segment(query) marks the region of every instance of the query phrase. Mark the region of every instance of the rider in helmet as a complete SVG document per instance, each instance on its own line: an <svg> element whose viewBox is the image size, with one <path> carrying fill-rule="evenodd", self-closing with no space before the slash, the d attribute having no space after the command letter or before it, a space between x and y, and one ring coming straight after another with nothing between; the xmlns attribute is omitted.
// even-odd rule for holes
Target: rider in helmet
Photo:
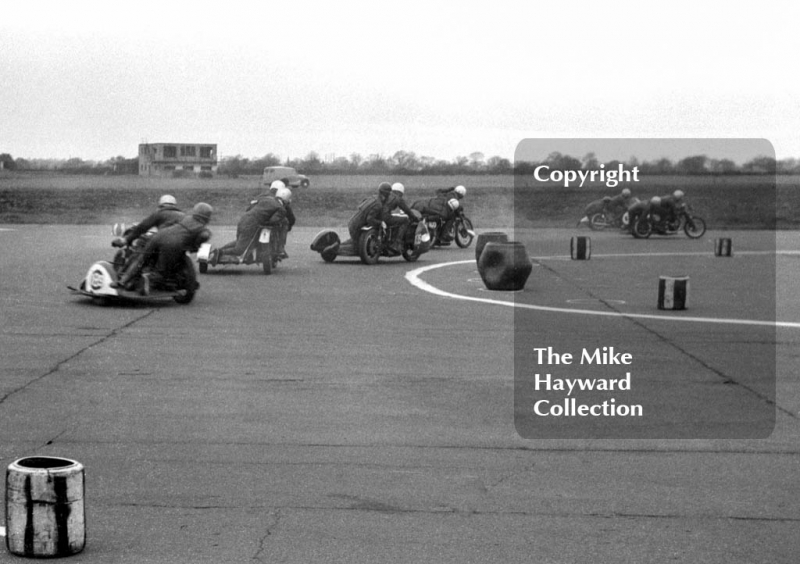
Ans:
<svg viewBox="0 0 800 564"><path fill-rule="evenodd" d="M377 194L366 198L360 202L356 211L351 217L348 222L348 230L351 241L357 242L362 228L368 225L374 227L381 225L382 221L381 213L384 205L391 192L391 185L387 182L381 182L378 188Z"/></svg>
<svg viewBox="0 0 800 564"><path fill-rule="evenodd" d="M404 200L405 187L402 183L396 182L391 187L391 192L384 203L381 213L381 220L389 227L398 226L395 237L390 246L395 251L399 253L403 251L403 243L404 237L410 222L409 218L414 217L419 220L422 217L419 211L411 209ZM394 215L392 212L398 208L407 215Z"/></svg>
<svg viewBox="0 0 800 564"><path fill-rule="evenodd" d="M216 250L216 256L212 257L212 262L216 262L220 256L227 255L242 256L255 236L262 227L270 227L278 229L288 223L285 204L291 202L291 190L283 186L276 186L275 194L263 195L252 201L238 223L237 228L236 240L225 245ZM285 254L285 249L279 247L278 252Z"/></svg>
<svg viewBox="0 0 800 564"><path fill-rule="evenodd" d="M415 202L412 208L420 210L425 214L430 213L424 210L419 206L424 206L443 219L444 223L442 231L442 235L438 242L441 245L449 245L453 238L453 226L456 216L464 213L464 205L462 201L466 194L466 188L462 185L458 185L454 187L436 190L436 198L423 202ZM456 206L450 205L454 199L458 205Z"/></svg>
<svg viewBox="0 0 800 564"><path fill-rule="evenodd" d="M610 199L606 204L606 211L612 215L612 221L615 221L620 218L627 210L631 202L631 192L628 188L624 188L619 194L610 198Z"/></svg>
<svg viewBox="0 0 800 564"><path fill-rule="evenodd" d="M684 196L684 192L681 190L676 190L671 194L661 197L661 208L660 212L663 220L668 223L674 222L677 218L677 211L680 205L685 205L683 200Z"/></svg>
<svg viewBox="0 0 800 564"><path fill-rule="evenodd" d="M454 196L449 198L443 197L447 194L456 194L452 191L447 192L441 192L436 197L426 200L418 200L411 205L412 209L417 210L425 217L435 216L443 225L440 238L436 243L440 245L449 245L453 238L453 235L448 227L450 226L457 215L462 212L461 204L458 198Z"/></svg>
<svg viewBox="0 0 800 564"><path fill-rule="evenodd" d="M112 243L113 246L120 247L131 244L136 239L151 229L155 228L160 229L179 222L186 215L178 208L176 199L171 195L164 195L159 198L157 210L149 215L140 222L131 227L122 237L115 239Z"/></svg>
<svg viewBox="0 0 800 564"><path fill-rule="evenodd" d="M280 258L288 258L288 253L284 250L288 235L296 221L296 217L291 206L291 191L288 192L288 197L284 191L284 207L286 214L285 219L277 225L276 234L278 238L278 245L280 249ZM270 185L270 194L276 198L279 190L284 189L288 190L285 181L277 180ZM254 205L256 201L252 201L250 208Z"/></svg>
<svg viewBox="0 0 800 564"><path fill-rule="evenodd" d="M129 246L137 239L152 229L161 229L177 223L184 218L185 213L178 208L176 199L171 195L166 194L159 197L157 210L149 215L139 223L135 224L121 236L112 241L112 246L117 247ZM119 273L120 277L118 285L124 288L139 271L142 264L143 257L141 253L134 256L123 272Z"/></svg>
<svg viewBox="0 0 800 564"><path fill-rule="evenodd" d="M209 204L202 202L194 206L191 213L183 218L180 222L158 231L148 243L144 250L144 257L145 271L142 277L142 285L140 290L143 295L148 295L152 285L156 285L162 280L172 278L177 271L185 264L185 252L196 252L200 246L211 238L211 231L206 227L210 220L214 209Z"/></svg>

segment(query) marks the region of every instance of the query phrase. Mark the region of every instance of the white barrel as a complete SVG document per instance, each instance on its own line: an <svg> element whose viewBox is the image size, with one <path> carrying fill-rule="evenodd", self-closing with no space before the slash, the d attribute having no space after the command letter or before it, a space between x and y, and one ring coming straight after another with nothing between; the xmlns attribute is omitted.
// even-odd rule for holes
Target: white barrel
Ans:
<svg viewBox="0 0 800 564"><path fill-rule="evenodd" d="M728 257L732 256L732 242L730 238L719 238L715 240L715 256L722 257Z"/></svg>
<svg viewBox="0 0 800 564"><path fill-rule="evenodd" d="M574 260L589 260L591 255L591 238L583 236L579 236L577 237L572 237L570 245L571 258Z"/></svg>
<svg viewBox="0 0 800 564"><path fill-rule="evenodd" d="M8 550L15 555L30 557L59 557L80 553L85 546L84 467L78 462L64 458L39 456L19 459L8 466L6 477L6 542Z"/></svg>
<svg viewBox="0 0 800 564"><path fill-rule="evenodd" d="M689 289L689 276L679 277L660 276L658 288L658 309L665 310L683 310L687 308Z"/></svg>

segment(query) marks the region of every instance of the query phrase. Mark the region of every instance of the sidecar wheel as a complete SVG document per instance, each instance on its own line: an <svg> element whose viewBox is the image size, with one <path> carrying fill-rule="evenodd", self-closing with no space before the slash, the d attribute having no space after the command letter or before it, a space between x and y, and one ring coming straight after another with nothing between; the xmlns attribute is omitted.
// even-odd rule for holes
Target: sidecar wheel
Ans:
<svg viewBox="0 0 800 564"><path fill-rule="evenodd" d="M694 239L702 237L706 231L706 224L703 219L698 217L694 217L692 221L694 225L692 225L687 221L684 225L684 231L688 237Z"/></svg>
<svg viewBox="0 0 800 564"><path fill-rule="evenodd" d="M455 242L459 248L465 248L469 247L473 240L473 236L470 234L470 230L474 232L472 222L465 217L455 225Z"/></svg>

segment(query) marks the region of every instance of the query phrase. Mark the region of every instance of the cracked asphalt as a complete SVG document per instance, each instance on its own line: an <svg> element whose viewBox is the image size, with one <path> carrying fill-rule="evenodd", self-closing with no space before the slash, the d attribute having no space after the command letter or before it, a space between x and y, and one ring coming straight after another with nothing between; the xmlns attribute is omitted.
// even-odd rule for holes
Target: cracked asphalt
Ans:
<svg viewBox="0 0 800 564"><path fill-rule="evenodd" d="M201 287L192 305L146 303L103 307L69 293L93 261L113 256L108 226L20 226L0 233L6 251L0 258L0 350L0 462L7 465L19 457L38 455L66 456L81 461L86 469L87 549L68 560L78 563L329 562L669 562L704 563L796 562L800 516L798 348L800 329L777 330L777 407L776 428L768 439L523 440L516 432L514 417L514 310L432 295L410 285L403 275L417 266L472 258L474 248L433 250L413 266L396 258L368 268L349 258L327 264L307 248L316 230L299 228L290 234L288 259L268 278L256 266L228 267L200 276ZM597 328L569 315L544 314L542 335L569 344L595 342ZM789 257L777 276L779 312L797 313L796 259ZM682 347L719 374L730 374L744 359L727 359L687 342ZM654 357L680 371L685 356L663 339L652 345ZM232 227L214 227L216 243L233 237ZM472 284L477 275L468 270L455 284ZM796 248L794 238L779 239L780 248ZM0 563L19 559L0 550ZM593 280L613 288L614 278ZM558 274L578 281L564 266ZM603 331L621 328L610 320Z"/></svg>

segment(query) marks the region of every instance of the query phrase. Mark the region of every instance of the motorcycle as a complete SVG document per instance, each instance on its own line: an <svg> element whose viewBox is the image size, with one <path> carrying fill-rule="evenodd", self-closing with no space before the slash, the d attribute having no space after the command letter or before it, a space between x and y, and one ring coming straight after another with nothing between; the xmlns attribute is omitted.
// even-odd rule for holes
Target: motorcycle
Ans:
<svg viewBox="0 0 800 564"><path fill-rule="evenodd" d="M142 275L149 270L149 265L141 265L141 256L147 243L155 232L147 232L116 252L112 261L98 261L92 264L77 288L68 286L73 292L89 297L99 302L151 299L171 299L180 304L188 304L193 300L199 285L196 278L196 273L190 256L185 253L183 262L172 277L167 278L157 277L158 282L154 283L147 295L142 294L144 280ZM124 288L118 282L129 268L136 268L137 272ZM113 233L117 235L122 234L115 225Z"/></svg>
<svg viewBox="0 0 800 564"><path fill-rule="evenodd" d="M278 249L278 238L273 227L264 227L260 228L254 235L244 252L240 255L220 255L219 250L212 247L209 243L205 243L200 246L197 255L198 269L201 274L207 273L210 266L214 267L220 265L261 264L264 275L270 275L283 258Z"/></svg>
<svg viewBox="0 0 800 564"><path fill-rule="evenodd" d="M591 215L589 219L589 226L591 230L619 229L624 230L628 228L629 220L629 215L627 211L621 215L617 216L608 211L603 211Z"/></svg>
<svg viewBox="0 0 800 564"><path fill-rule="evenodd" d="M450 225L438 215L433 214L424 216L425 223L430 233L432 247L449 245L454 240L459 248L468 248L476 235L471 220L462 214L457 214Z"/></svg>
<svg viewBox="0 0 800 564"><path fill-rule="evenodd" d="M673 235L683 230L687 237L694 239L702 237L706 231L706 224L704 219L698 216L694 215L690 207L686 203L677 207L674 219L669 220L651 212L645 213L638 217L633 226L632 233L635 238L649 238L653 233L661 235Z"/></svg>
<svg viewBox="0 0 800 564"><path fill-rule="evenodd" d="M419 257L430 249L431 237L426 222L412 216L402 242L402 250L394 249L391 244L394 240L399 226L379 227L366 226L362 228L357 241L349 240L342 242L336 232L332 230L325 230L316 235L310 246L311 250L319 252L324 261L331 263L339 256L358 256L363 264L375 265L381 257L392 257L401 256L408 262L415 262ZM405 216L405 214L394 214L400 216Z"/></svg>

